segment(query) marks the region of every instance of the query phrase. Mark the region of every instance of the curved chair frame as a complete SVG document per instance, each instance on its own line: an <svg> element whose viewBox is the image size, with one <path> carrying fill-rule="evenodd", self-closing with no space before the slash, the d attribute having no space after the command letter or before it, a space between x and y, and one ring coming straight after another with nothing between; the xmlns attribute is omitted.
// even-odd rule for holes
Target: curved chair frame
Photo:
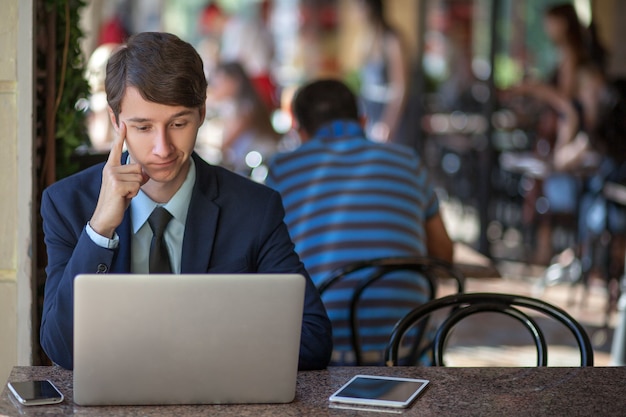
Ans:
<svg viewBox="0 0 626 417"><path fill-rule="evenodd" d="M438 271L445 272L445 276L455 280L458 292L464 292L465 278L461 272L450 263L433 258L425 257L389 257L353 262L332 272L327 279L319 284L318 289L321 295L330 287L352 273L369 268L375 268L374 272L367 278L359 282L355 288L349 305L350 341L351 347L354 353L357 366L362 365L362 352L359 341L359 330L357 312L361 296L366 289L389 273L396 271L415 271L425 277L428 283L428 300L436 298ZM422 330L426 327L426 323L420 326Z"/></svg>
<svg viewBox="0 0 626 417"><path fill-rule="evenodd" d="M451 313L438 328L433 345L434 366L446 366L443 362L443 355L446 341L451 330L461 320L471 315L481 312L499 312L514 318L521 322L530 332L534 340L537 351L537 366L547 366L547 346L544 335L537 323L519 308L527 308L541 313L558 321L570 330L576 340L580 350L581 366L593 366L593 347L585 330L573 317L560 308L538 299L519 295L492 293L467 293L452 295L434 300L414 309L396 324L385 353L386 362L388 366L395 366L397 362L400 343L405 333L416 324L428 317L434 312L441 309L451 307Z"/></svg>

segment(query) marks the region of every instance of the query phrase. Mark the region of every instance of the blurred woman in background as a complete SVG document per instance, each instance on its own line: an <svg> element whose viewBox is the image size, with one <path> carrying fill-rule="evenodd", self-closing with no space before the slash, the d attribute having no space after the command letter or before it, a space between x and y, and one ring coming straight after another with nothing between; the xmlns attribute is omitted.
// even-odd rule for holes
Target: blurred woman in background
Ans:
<svg viewBox="0 0 626 417"><path fill-rule="evenodd" d="M404 48L400 35L386 20L382 0L358 0L361 21L366 26L365 35L360 39L359 94L367 120L366 131L368 137L376 141L385 142L389 141L400 142L407 141L402 136L401 129L406 103L408 79L408 65Z"/></svg>
<svg viewBox="0 0 626 417"><path fill-rule="evenodd" d="M596 38L593 26L586 28L580 23L575 7L571 4L560 4L546 9L544 16L544 29L546 34L555 47L558 55L559 60L551 81L562 94L572 99L578 94L578 80L581 70L594 66L598 72L604 73L606 62L606 52Z"/></svg>
<svg viewBox="0 0 626 417"><path fill-rule="evenodd" d="M218 65L210 79L207 103L208 107L208 113L213 113L221 121L222 131L222 164L228 168L243 175L250 175L252 169L267 161L277 150L280 136L273 128L269 111L267 107L260 97L252 82L239 62L223 62Z"/></svg>
<svg viewBox="0 0 626 417"><path fill-rule="evenodd" d="M545 104L550 111L542 111L536 128L537 138L534 149L539 158L547 162L550 173L541 181L535 181L533 187L525 194L524 223L536 225L536 250L534 262L548 264L553 254L552 237L555 215L564 218L577 218L580 200L584 185L584 178L592 174L599 166L601 159L598 148L591 143L589 132L594 131L598 123L600 102L608 92L605 70L606 52L595 37L595 31L581 24L574 6L568 3L548 7L544 13L544 31L554 46L558 60L552 76L547 82L528 81L512 90L514 94L532 95L540 104ZM549 208L539 215L537 201L547 201Z"/></svg>

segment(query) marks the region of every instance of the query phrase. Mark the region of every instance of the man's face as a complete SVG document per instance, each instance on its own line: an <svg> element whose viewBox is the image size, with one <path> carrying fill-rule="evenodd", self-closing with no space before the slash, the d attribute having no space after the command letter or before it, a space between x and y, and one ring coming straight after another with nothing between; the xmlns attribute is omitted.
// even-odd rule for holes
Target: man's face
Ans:
<svg viewBox="0 0 626 417"><path fill-rule="evenodd" d="M141 165L145 173L154 181L158 183L164 183L178 187L184 182L188 171L189 163L189 158L194 148L198 130L204 119L204 109L165 105L145 100L136 88L128 87L122 100L119 121L120 127L123 122L126 126L126 145L133 162ZM115 126L115 119L111 111L111 120Z"/></svg>

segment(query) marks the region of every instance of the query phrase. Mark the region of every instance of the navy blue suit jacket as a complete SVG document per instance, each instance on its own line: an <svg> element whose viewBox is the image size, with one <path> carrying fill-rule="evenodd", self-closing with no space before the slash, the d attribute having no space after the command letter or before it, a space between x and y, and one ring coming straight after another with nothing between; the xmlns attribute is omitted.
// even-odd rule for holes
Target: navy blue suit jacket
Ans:
<svg viewBox="0 0 626 417"><path fill-rule="evenodd" d="M301 273L307 278L299 362L300 369L320 369L327 366L332 349L331 326L317 291L295 251L283 220L284 212L279 193L219 167L211 166L193 153L197 174L185 227L181 264L181 273ZM40 338L43 349L53 362L71 370L73 366L73 280L79 273L130 273L131 222L128 209L121 224L116 230L119 237L119 247L115 249L102 248L95 244L86 233L85 228L95 209L101 185L103 164L99 164L60 181L47 188L42 195L41 211L48 260Z"/></svg>

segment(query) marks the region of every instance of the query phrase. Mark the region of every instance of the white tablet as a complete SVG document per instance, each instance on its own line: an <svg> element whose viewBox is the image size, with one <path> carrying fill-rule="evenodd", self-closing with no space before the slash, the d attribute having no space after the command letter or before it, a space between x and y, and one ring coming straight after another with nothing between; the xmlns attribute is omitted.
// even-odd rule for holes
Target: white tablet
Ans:
<svg viewBox="0 0 626 417"><path fill-rule="evenodd" d="M385 407L402 408L408 407L417 396L425 389L429 382L429 380L380 376L360 375L356 375L336 392L329 397L330 403L338 403L362 405Z"/></svg>

